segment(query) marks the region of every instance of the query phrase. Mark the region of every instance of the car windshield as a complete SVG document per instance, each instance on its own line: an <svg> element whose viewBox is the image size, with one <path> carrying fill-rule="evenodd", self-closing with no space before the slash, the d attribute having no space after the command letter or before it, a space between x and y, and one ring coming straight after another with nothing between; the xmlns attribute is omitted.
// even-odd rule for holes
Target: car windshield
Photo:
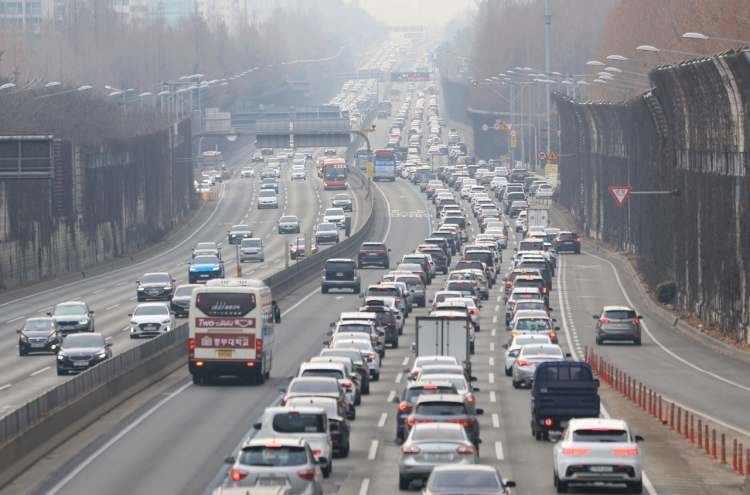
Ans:
<svg viewBox="0 0 750 495"><path fill-rule="evenodd" d="M197 250L216 250L217 248L216 244L211 242L207 243L198 243L196 249Z"/></svg>
<svg viewBox="0 0 750 495"><path fill-rule="evenodd" d="M196 287L195 286L185 285L187 286L182 286L177 288L175 292L175 297L181 297L190 296Z"/></svg>
<svg viewBox="0 0 750 495"><path fill-rule="evenodd" d="M447 402L426 402L417 405L416 414L425 415L441 416L456 415L466 415L466 410L463 403Z"/></svg>
<svg viewBox="0 0 750 495"><path fill-rule="evenodd" d="M72 304L68 305L61 305L56 307L53 312L53 316L74 315L83 315L87 314L86 306L82 304Z"/></svg>
<svg viewBox="0 0 750 495"><path fill-rule="evenodd" d="M237 232L248 232L250 231L250 227L246 225L234 225L231 230Z"/></svg>
<svg viewBox="0 0 750 495"><path fill-rule="evenodd" d="M610 443L619 442L624 443L629 442L629 435L625 430L616 428L609 429L605 428L592 428L590 429L579 429L574 431L572 437L573 442L593 442Z"/></svg>
<svg viewBox="0 0 750 495"><path fill-rule="evenodd" d="M561 357L563 356L562 352L560 348L555 346L545 346L533 345L531 346L525 346L522 350L520 355L523 357Z"/></svg>
<svg viewBox="0 0 750 495"><path fill-rule="evenodd" d="M338 228L333 224L320 224L318 227L318 231L334 231Z"/></svg>
<svg viewBox="0 0 750 495"><path fill-rule="evenodd" d="M296 411L291 411L293 412L276 414L273 418L272 423L274 431L281 433L326 433L326 420L324 414L310 414L300 413Z"/></svg>
<svg viewBox="0 0 750 495"><path fill-rule="evenodd" d="M169 274L148 274L143 276L141 280L141 284L145 284L164 283L168 284L171 282L171 278Z"/></svg>
<svg viewBox="0 0 750 495"><path fill-rule="evenodd" d="M209 265L218 264L219 260L216 256L196 256L193 261L194 266L195 265Z"/></svg>
<svg viewBox="0 0 750 495"><path fill-rule="evenodd" d="M241 244L241 247L261 247L262 243L263 242L259 239L246 239L248 240L243 240Z"/></svg>
<svg viewBox="0 0 750 495"><path fill-rule="evenodd" d="M295 216L282 216L279 221L281 223L293 223L298 222L298 218Z"/></svg>
<svg viewBox="0 0 750 495"><path fill-rule="evenodd" d="M256 446L243 449L238 462L243 465L254 466L296 466L308 464L306 449L303 447L284 447L270 444L266 446Z"/></svg>
<svg viewBox="0 0 750 495"><path fill-rule="evenodd" d="M344 216L344 212L343 209L339 208L330 208L325 211L325 216Z"/></svg>
<svg viewBox="0 0 750 495"><path fill-rule="evenodd" d="M274 189L266 189L268 190L264 190L260 191L259 196L260 197L276 197L276 193L272 190Z"/></svg>
<svg viewBox="0 0 750 495"><path fill-rule="evenodd" d="M24 323L23 330L34 331L51 330L55 328L55 320L29 320Z"/></svg>
<svg viewBox="0 0 750 495"><path fill-rule="evenodd" d="M147 306L141 306L137 307L133 314L136 316L142 316L165 315L169 315L169 309L164 305L151 305Z"/></svg>
<svg viewBox="0 0 750 495"><path fill-rule="evenodd" d="M435 427L431 425L424 427L421 425L415 425L415 428L411 436L411 441L428 441L432 440L437 441L459 441L466 440L465 434L462 428L445 428Z"/></svg>
<svg viewBox="0 0 750 495"><path fill-rule="evenodd" d="M94 347L104 347L104 339L99 335L74 334L65 338L62 345L63 349L79 348Z"/></svg>
<svg viewBox="0 0 750 495"><path fill-rule="evenodd" d="M339 201L349 200L351 199L349 195L347 194L336 194L333 199Z"/></svg>

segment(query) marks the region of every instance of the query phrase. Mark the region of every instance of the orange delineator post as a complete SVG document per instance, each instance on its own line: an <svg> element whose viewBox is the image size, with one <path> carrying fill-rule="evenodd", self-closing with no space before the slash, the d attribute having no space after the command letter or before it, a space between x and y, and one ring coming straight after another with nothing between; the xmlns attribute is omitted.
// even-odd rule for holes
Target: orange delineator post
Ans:
<svg viewBox="0 0 750 495"><path fill-rule="evenodd" d="M658 418L659 422L663 422L664 421L662 407L662 397L660 394L658 397Z"/></svg>
<svg viewBox="0 0 750 495"><path fill-rule="evenodd" d="M677 434L681 434L682 432L681 424L682 418L682 413L681 406L678 406L677 411L677 431L676 429Z"/></svg>
<svg viewBox="0 0 750 495"><path fill-rule="evenodd" d="M721 433L721 457L720 464L727 464L726 457L726 448L725 437L725 433Z"/></svg>
<svg viewBox="0 0 750 495"><path fill-rule="evenodd" d="M697 440L697 448L702 450L703 446L703 433L702 420L700 417L698 420L697 431L698 435Z"/></svg>
<svg viewBox="0 0 750 495"><path fill-rule="evenodd" d="M704 453L706 454L710 454L710 448L709 427L708 422L705 426L705 448Z"/></svg>
<svg viewBox="0 0 750 495"><path fill-rule="evenodd" d="M689 431L688 427L689 419L689 411L685 409L684 427L683 436L686 439L690 438L689 437Z"/></svg>
<svg viewBox="0 0 750 495"><path fill-rule="evenodd" d="M669 428L670 430L674 430L675 428L674 420L675 406L674 402L672 402L671 405L670 420L670 424Z"/></svg>
<svg viewBox="0 0 750 495"><path fill-rule="evenodd" d="M689 442L691 443L695 443L694 432L694 415L690 413L690 425Z"/></svg>
<svg viewBox="0 0 750 495"><path fill-rule="evenodd" d="M737 473L739 475L743 475L744 473L743 458L743 444L740 442L738 445L738 452Z"/></svg>
<svg viewBox="0 0 750 495"><path fill-rule="evenodd" d="M735 438L734 437L733 444L732 466L732 470L736 470L737 468L737 439Z"/></svg>

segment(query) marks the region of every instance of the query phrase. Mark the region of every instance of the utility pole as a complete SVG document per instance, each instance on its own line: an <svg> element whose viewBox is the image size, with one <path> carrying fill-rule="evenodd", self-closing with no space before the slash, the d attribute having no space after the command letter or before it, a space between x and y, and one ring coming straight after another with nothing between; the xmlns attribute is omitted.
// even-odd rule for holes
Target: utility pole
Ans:
<svg viewBox="0 0 750 495"><path fill-rule="evenodd" d="M545 12L543 16L545 20L546 62L545 61L546 77L548 81L551 73L550 48L550 39L551 19L552 15L550 11L550 4L549 0L545 0ZM551 130L550 126L551 98L549 84L545 82L547 121L547 153L549 156L551 139L550 136Z"/></svg>

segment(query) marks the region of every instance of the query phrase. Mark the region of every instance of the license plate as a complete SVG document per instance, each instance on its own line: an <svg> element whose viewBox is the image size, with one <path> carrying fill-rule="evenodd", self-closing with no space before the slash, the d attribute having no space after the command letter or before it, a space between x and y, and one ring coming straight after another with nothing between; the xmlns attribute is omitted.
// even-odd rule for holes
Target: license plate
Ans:
<svg viewBox="0 0 750 495"><path fill-rule="evenodd" d="M155 330L157 327L154 325L149 325L144 327L145 330Z"/></svg>
<svg viewBox="0 0 750 495"><path fill-rule="evenodd" d="M210 276L207 274L201 274L200 277L203 278L207 278Z"/></svg>
<svg viewBox="0 0 750 495"><path fill-rule="evenodd" d="M218 350L218 357L225 358L231 358L233 355L233 351L231 350Z"/></svg>
<svg viewBox="0 0 750 495"><path fill-rule="evenodd" d="M590 466L589 469L592 472L613 472L613 467L611 466Z"/></svg>
<svg viewBox="0 0 750 495"><path fill-rule="evenodd" d="M31 347L34 348L40 348L44 347L45 344L31 344Z"/></svg>
<svg viewBox="0 0 750 495"><path fill-rule="evenodd" d="M425 460L430 461L442 461L451 460L452 458L452 454L448 453L426 453L424 456Z"/></svg>
<svg viewBox="0 0 750 495"><path fill-rule="evenodd" d="M259 480L259 486L285 486L286 484L286 480L282 478L262 478L260 479Z"/></svg>
<svg viewBox="0 0 750 495"><path fill-rule="evenodd" d="M629 328L629 325L627 324L616 324L612 326L612 328L621 329L625 329Z"/></svg>
<svg viewBox="0 0 750 495"><path fill-rule="evenodd" d="M335 273L335 276L339 277L343 277L344 273L340 272L336 272L338 273Z"/></svg>
<svg viewBox="0 0 750 495"><path fill-rule="evenodd" d="M72 364L75 366L79 366L83 367L88 366L89 363L85 361L77 361Z"/></svg>
<svg viewBox="0 0 750 495"><path fill-rule="evenodd" d="M378 254L376 253L368 253L368 256L375 256Z"/></svg>

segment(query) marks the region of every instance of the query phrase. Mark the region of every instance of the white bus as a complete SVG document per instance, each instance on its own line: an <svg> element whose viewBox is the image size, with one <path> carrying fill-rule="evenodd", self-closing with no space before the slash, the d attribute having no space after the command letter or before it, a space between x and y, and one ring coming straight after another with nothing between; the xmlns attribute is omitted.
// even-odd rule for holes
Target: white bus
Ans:
<svg viewBox="0 0 750 495"><path fill-rule="evenodd" d="M223 376L232 376L255 381L261 384L269 377L273 359L274 323L280 323L280 311L272 296L271 291L262 281L253 279L214 279L193 291L189 311L189 370L195 384Z"/></svg>

